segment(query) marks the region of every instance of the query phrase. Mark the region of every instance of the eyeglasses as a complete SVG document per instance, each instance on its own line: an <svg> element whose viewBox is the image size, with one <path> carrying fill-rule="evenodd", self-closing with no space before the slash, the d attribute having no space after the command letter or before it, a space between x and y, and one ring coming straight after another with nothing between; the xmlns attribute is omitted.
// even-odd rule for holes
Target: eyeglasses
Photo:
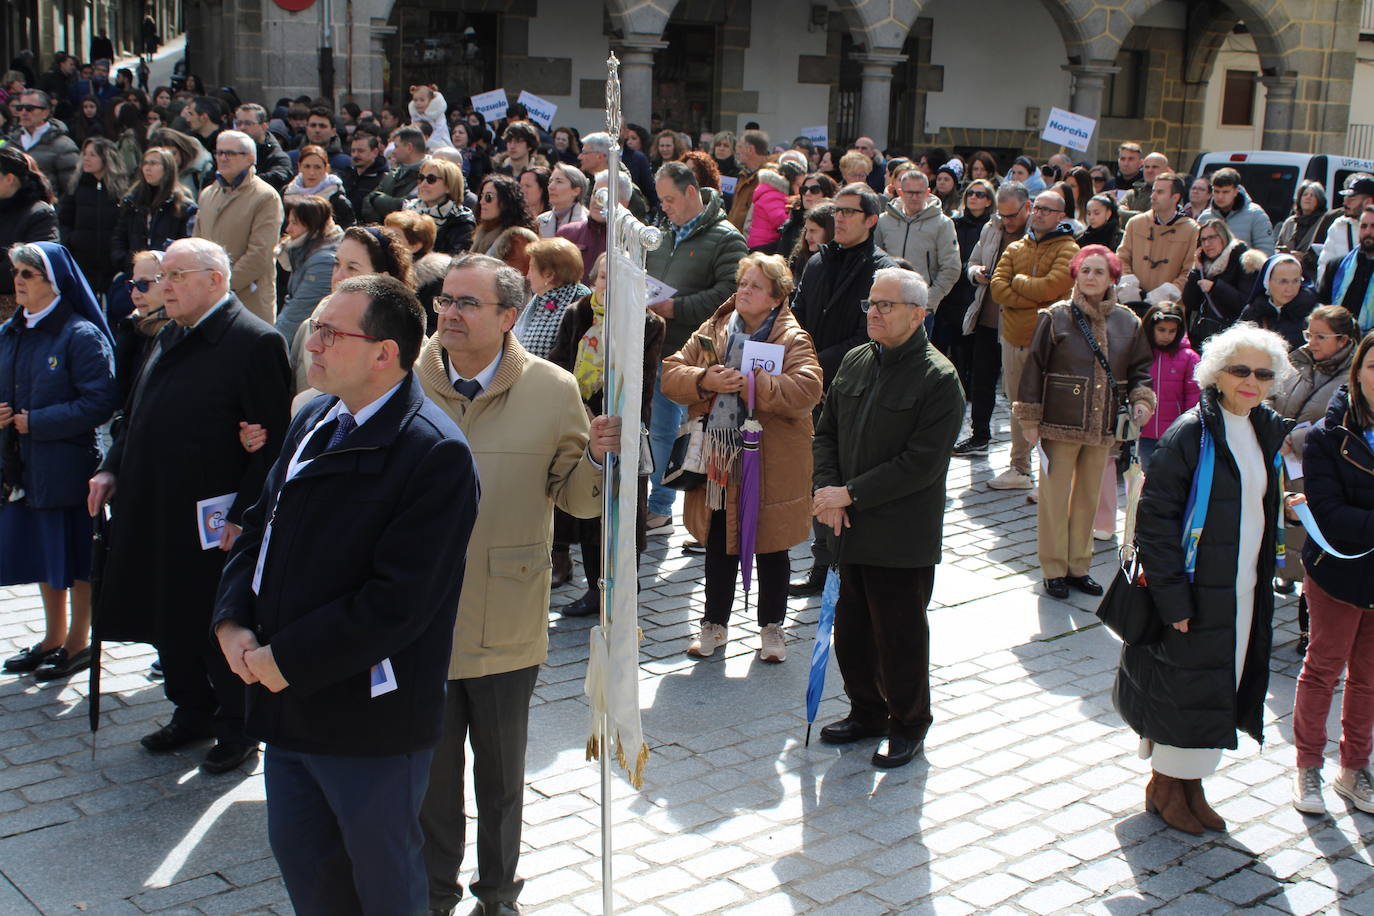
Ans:
<svg viewBox="0 0 1374 916"><path fill-rule="evenodd" d="M500 302L484 302L474 297L469 296L453 297L441 294L433 297L432 304L437 315L451 307L456 309L461 315L474 315L480 310L482 306L488 304L500 306Z"/></svg>
<svg viewBox="0 0 1374 916"><path fill-rule="evenodd" d="M867 313L871 310L875 310L881 315L888 315L896 306L901 305L918 306L918 303L908 302L899 302L884 300L871 300L865 299L860 301L860 307L863 313Z"/></svg>
<svg viewBox="0 0 1374 916"><path fill-rule="evenodd" d="M157 275L154 282L161 282L165 280L174 283L180 283L185 279L187 274L216 270L213 268L197 268L193 269L173 269Z"/></svg>
<svg viewBox="0 0 1374 916"><path fill-rule="evenodd" d="M157 285L158 279L144 279L134 280L130 282L131 287L143 294L147 294L151 288Z"/></svg>
<svg viewBox="0 0 1374 916"><path fill-rule="evenodd" d="M1324 342L1328 340L1342 338L1348 335L1343 334L1327 333L1315 333L1305 329L1302 333L1303 339L1310 342L1314 340L1318 340Z"/></svg>
<svg viewBox="0 0 1374 916"><path fill-rule="evenodd" d="M1255 368L1242 364L1224 366L1224 371L1236 378L1243 379L1248 378L1253 374L1256 379L1263 382L1272 381L1277 375L1271 368Z"/></svg>
<svg viewBox="0 0 1374 916"><path fill-rule="evenodd" d="M15 277L28 281L36 279L46 280L46 276L41 272L25 266L20 266L16 267L11 267L11 271Z"/></svg>
<svg viewBox="0 0 1374 916"><path fill-rule="evenodd" d="M48 110L46 106L42 106L34 104L20 103L12 106L15 111L24 112L29 112L43 110Z"/></svg>
<svg viewBox="0 0 1374 916"><path fill-rule="evenodd" d="M803 194L813 194L820 195L824 194L823 188L818 184L814 184L810 185L806 185L802 186L801 190Z"/></svg>
<svg viewBox="0 0 1374 916"><path fill-rule="evenodd" d="M243 120L235 119L233 122L234 127L240 129L257 126L260 122L256 120Z"/></svg>
<svg viewBox="0 0 1374 916"><path fill-rule="evenodd" d="M965 197L972 197L986 199L990 196L986 191L980 190L971 190L966 193Z"/></svg>
<svg viewBox="0 0 1374 916"><path fill-rule="evenodd" d="M250 155L246 152L241 150L229 150L217 149L215 152L216 157L226 157L243 156Z"/></svg>
<svg viewBox="0 0 1374 916"><path fill-rule="evenodd" d="M339 337L345 337L362 339L378 343L382 338L356 333L341 331L312 319L308 321L310 334L318 334L323 347L328 348L333 346Z"/></svg>
<svg viewBox="0 0 1374 916"><path fill-rule="evenodd" d="M851 216L856 214L861 216L866 215L864 210L861 208L835 206L833 210L834 216Z"/></svg>
<svg viewBox="0 0 1374 916"><path fill-rule="evenodd" d="M1032 205L1031 210L1035 213L1061 213L1065 212L1064 208L1053 208L1036 204L1038 205Z"/></svg>
<svg viewBox="0 0 1374 916"><path fill-rule="evenodd" d="M496 194L492 192L486 192L481 195L481 201L486 202L493 202L497 200Z"/></svg>
<svg viewBox="0 0 1374 916"><path fill-rule="evenodd" d="M417 180L422 183L439 183L443 181L443 179L440 175L431 173L423 173L419 175Z"/></svg>

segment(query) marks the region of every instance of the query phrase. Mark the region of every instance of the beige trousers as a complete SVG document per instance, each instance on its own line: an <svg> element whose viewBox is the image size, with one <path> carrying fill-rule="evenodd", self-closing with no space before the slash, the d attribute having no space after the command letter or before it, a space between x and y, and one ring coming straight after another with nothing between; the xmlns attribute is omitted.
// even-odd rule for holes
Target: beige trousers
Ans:
<svg viewBox="0 0 1374 916"><path fill-rule="evenodd" d="M1018 400L1021 377L1028 358L1028 347L1019 347L1002 340L1002 378L1005 394L1009 402L1013 403ZM1013 413L1010 422L1011 452L1009 462L1010 468L1028 476L1031 469L1030 455L1031 447L1023 436L1021 423Z"/></svg>
<svg viewBox="0 0 1374 916"><path fill-rule="evenodd" d="M1047 579L1086 575L1090 568L1093 548L1092 529L1103 479L1103 471L1112 445L1092 446L1071 442L1041 439L1041 443L1049 466L1041 469L1038 500L1038 552L1043 577Z"/></svg>

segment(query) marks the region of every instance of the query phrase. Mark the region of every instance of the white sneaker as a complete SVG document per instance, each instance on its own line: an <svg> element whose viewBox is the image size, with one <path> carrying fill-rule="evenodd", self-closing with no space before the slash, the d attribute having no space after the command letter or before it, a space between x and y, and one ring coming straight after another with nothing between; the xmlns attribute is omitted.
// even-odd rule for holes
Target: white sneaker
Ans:
<svg viewBox="0 0 1374 916"><path fill-rule="evenodd" d="M1293 795L1295 808L1302 813L1318 815L1327 813L1327 808L1322 793L1322 782L1319 767L1298 767L1294 776Z"/></svg>
<svg viewBox="0 0 1374 916"><path fill-rule="evenodd" d="M993 489L1000 490L1023 490L1030 489L1035 485L1031 477L1014 469L1009 468L989 481L988 486Z"/></svg>
<svg viewBox="0 0 1374 916"><path fill-rule="evenodd" d="M777 624L770 624L763 627L761 633L761 640L760 659L765 662L780 663L786 660L786 648L784 634L781 626Z"/></svg>
<svg viewBox="0 0 1374 916"><path fill-rule="evenodd" d="M1368 768L1355 771L1352 785L1346 785L1340 777L1333 781L1332 789L1338 794L1346 798L1359 810L1366 813L1374 814L1374 781Z"/></svg>
<svg viewBox="0 0 1374 916"><path fill-rule="evenodd" d="M1112 531L1100 529L1094 529L1093 534L1093 539L1101 541L1112 541L1116 534Z"/></svg>
<svg viewBox="0 0 1374 916"><path fill-rule="evenodd" d="M699 658L710 658L718 647L722 646L726 641L727 630L725 626L711 623L703 623L698 636L693 641L686 652L690 655Z"/></svg>

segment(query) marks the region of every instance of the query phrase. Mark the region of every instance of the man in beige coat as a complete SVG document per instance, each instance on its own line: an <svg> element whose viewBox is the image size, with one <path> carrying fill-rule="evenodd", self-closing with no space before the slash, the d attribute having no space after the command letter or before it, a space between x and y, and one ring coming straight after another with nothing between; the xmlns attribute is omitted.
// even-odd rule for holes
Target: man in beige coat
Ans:
<svg viewBox="0 0 1374 916"><path fill-rule="evenodd" d="M247 134L233 130L220 132L216 139L217 172L214 181L201 192L194 236L217 242L230 256L232 268L231 289L247 309L270 324L275 322L276 306L274 249L279 239L284 216L281 198L271 186L255 175L256 145Z"/></svg>
<svg viewBox="0 0 1374 916"><path fill-rule="evenodd" d="M1150 209L1131 218L1127 224L1117 253L1123 265L1124 274L1118 287L1118 300L1126 304L1143 300L1152 305L1165 301L1178 301L1197 256L1198 223L1178 209L1187 190L1183 178L1171 172L1165 172L1155 177L1150 188Z"/></svg>
<svg viewBox="0 0 1374 916"><path fill-rule="evenodd" d="M421 814L431 913L451 913L462 895L458 877L464 854L464 741L471 740L477 812L478 876L469 889L480 902L474 914L513 914L523 882L515 876L520 846L528 709L540 665L547 656L553 506L581 519L599 516L602 504L602 460L619 445L620 420L601 416L589 424L576 381L570 373L525 351L510 331L526 298L522 274L490 256L466 255L454 259L434 304L439 328L423 349L416 367L426 394L458 423L471 444L482 482L484 505L472 534L455 630L443 736L435 753Z"/></svg>

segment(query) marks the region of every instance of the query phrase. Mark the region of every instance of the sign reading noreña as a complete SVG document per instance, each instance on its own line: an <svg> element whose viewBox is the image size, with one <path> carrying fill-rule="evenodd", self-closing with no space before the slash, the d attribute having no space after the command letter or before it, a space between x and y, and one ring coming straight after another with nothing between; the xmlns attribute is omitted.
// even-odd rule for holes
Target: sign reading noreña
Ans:
<svg viewBox="0 0 1374 916"><path fill-rule="evenodd" d="M1049 113L1041 138L1048 142L1065 146L1081 152L1087 151L1096 126L1096 121L1052 106Z"/></svg>

